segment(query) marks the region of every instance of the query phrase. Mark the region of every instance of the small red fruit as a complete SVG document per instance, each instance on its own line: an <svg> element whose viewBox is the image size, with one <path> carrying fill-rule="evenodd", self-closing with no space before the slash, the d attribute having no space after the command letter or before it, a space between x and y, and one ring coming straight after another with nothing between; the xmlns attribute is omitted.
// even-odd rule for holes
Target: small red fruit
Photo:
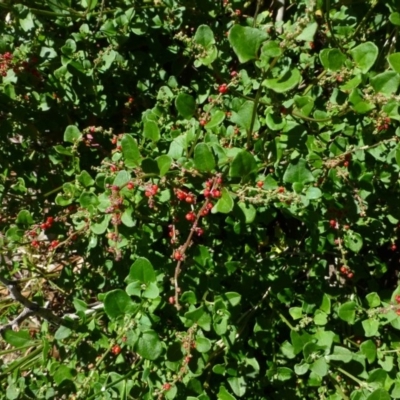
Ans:
<svg viewBox="0 0 400 400"><path fill-rule="evenodd" d="M48 218L47 216L46 223L51 225L52 223L53 225L54 219L52 216L49 216Z"/></svg>
<svg viewBox="0 0 400 400"><path fill-rule="evenodd" d="M207 122L205 121L207 120L201 119L199 122L201 126L205 126Z"/></svg>
<svg viewBox="0 0 400 400"><path fill-rule="evenodd" d="M174 253L174 258L176 261L180 261L184 258L183 257L182 253L178 250L177 249Z"/></svg>
<svg viewBox="0 0 400 400"><path fill-rule="evenodd" d="M128 182L127 184L127 188L128 190L132 190L134 188L134 184L132 182Z"/></svg>
<svg viewBox="0 0 400 400"><path fill-rule="evenodd" d="M219 198L221 196L221 192L218 190L216 189L211 191L211 196L215 198Z"/></svg>
<svg viewBox="0 0 400 400"><path fill-rule="evenodd" d="M171 386L169 383L165 383L163 386L163 390L167 390L166 391L170 390Z"/></svg>
<svg viewBox="0 0 400 400"><path fill-rule="evenodd" d="M258 181L257 184L258 187L261 188L263 187L264 183L263 181Z"/></svg>
<svg viewBox="0 0 400 400"><path fill-rule="evenodd" d="M343 274L347 274L348 270L349 269L345 266L343 266L340 268L340 272Z"/></svg>
<svg viewBox="0 0 400 400"><path fill-rule="evenodd" d="M353 272L349 272L347 275L348 280L349 279L352 279L354 277L354 273Z"/></svg>
<svg viewBox="0 0 400 400"><path fill-rule="evenodd" d="M171 305L175 304L175 297L174 296L170 296L168 300L168 301Z"/></svg>
<svg viewBox="0 0 400 400"><path fill-rule="evenodd" d="M50 247L54 249L55 248L59 245L59 241L57 240L53 240L50 245Z"/></svg>
<svg viewBox="0 0 400 400"><path fill-rule="evenodd" d="M115 165L111 165L110 167L110 171L112 172L116 172L117 171L117 167Z"/></svg>
<svg viewBox="0 0 400 400"><path fill-rule="evenodd" d="M236 77L238 75L237 71L233 71L230 73L231 77Z"/></svg>
<svg viewBox="0 0 400 400"><path fill-rule="evenodd" d="M228 89L227 84L223 83L225 84L221 84L218 88L219 93L224 94L228 91Z"/></svg>
<svg viewBox="0 0 400 400"><path fill-rule="evenodd" d="M40 226L41 229L45 230L49 228L50 228L50 224L46 223L42 223Z"/></svg>
<svg viewBox="0 0 400 400"><path fill-rule="evenodd" d="M202 228L198 227L197 229L196 227L196 232L197 236L202 236L204 234L204 230Z"/></svg>
<svg viewBox="0 0 400 400"><path fill-rule="evenodd" d="M400 316L400 308L396 310L396 314L399 316Z"/></svg>
<svg viewBox="0 0 400 400"><path fill-rule="evenodd" d="M397 248L396 244L392 244L391 249L393 251L395 251Z"/></svg>
<svg viewBox="0 0 400 400"><path fill-rule="evenodd" d="M211 193L209 189L207 188L205 188L203 193L206 198L210 196Z"/></svg>
<svg viewBox="0 0 400 400"><path fill-rule="evenodd" d="M35 247L39 247L39 242L37 240L33 240L31 243L32 246Z"/></svg>
<svg viewBox="0 0 400 400"><path fill-rule="evenodd" d="M191 222L195 221L196 217L194 213L192 211L188 213L187 213L185 217L186 219L187 220Z"/></svg>
<svg viewBox="0 0 400 400"><path fill-rule="evenodd" d="M330 220L329 223L332 228L335 228L337 223L335 220Z"/></svg>
<svg viewBox="0 0 400 400"><path fill-rule="evenodd" d="M111 352L115 355L117 355L121 353L121 347L118 345L114 345L111 350Z"/></svg>
<svg viewBox="0 0 400 400"><path fill-rule="evenodd" d="M241 10L237 9L236 8L235 13L238 17L239 16L241 15Z"/></svg>
<svg viewBox="0 0 400 400"><path fill-rule="evenodd" d="M278 190L279 193L284 193L285 192L285 188L283 187L279 187Z"/></svg>
<svg viewBox="0 0 400 400"><path fill-rule="evenodd" d="M193 196L188 195L187 197L186 195L185 201L190 204L194 202L194 200Z"/></svg>
<svg viewBox="0 0 400 400"><path fill-rule="evenodd" d="M349 161L345 160L347 161L344 161L343 165L345 165L343 166L347 168L349 165Z"/></svg>

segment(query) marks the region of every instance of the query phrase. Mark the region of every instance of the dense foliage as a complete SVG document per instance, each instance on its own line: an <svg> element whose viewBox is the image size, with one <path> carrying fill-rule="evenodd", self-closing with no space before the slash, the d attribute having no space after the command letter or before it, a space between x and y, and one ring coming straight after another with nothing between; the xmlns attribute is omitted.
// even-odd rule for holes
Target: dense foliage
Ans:
<svg viewBox="0 0 400 400"><path fill-rule="evenodd" d="M0 283L0 329L3 339L0 345L0 399L285 399L289 398L370 400L400 398L399 346L400 342L399 230L400 226L400 123L399 107L400 63L400 3L396 0L306 0L254 1L226 0L25 0L0 2Z"/></svg>

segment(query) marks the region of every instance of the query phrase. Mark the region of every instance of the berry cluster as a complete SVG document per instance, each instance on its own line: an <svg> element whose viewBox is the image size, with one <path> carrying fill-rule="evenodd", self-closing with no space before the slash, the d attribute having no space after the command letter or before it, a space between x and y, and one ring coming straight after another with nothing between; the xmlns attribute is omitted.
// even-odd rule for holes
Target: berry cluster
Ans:
<svg viewBox="0 0 400 400"><path fill-rule="evenodd" d="M340 269L340 271L343 275L347 276L348 279L352 279L354 275L354 274L350 269L348 266L343 265Z"/></svg>
<svg viewBox="0 0 400 400"><path fill-rule="evenodd" d="M10 68L12 62L13 56L11 53L7 52L3 54L0 54L0 73L4 78L7 74L7 72Z"/></svg>

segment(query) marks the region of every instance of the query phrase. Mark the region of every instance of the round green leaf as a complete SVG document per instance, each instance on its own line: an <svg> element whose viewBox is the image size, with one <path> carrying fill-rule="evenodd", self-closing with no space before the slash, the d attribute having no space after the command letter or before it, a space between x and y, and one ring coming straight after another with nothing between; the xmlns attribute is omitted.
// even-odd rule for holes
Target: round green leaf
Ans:
<svg viewBox="0 0 400 400"><path fill-rule="evenodd" d="M194 160L195 166L199 171L208 172L212 171L215 167L215 161L214 156L211 150L207 144L205 143L200 143L196 145L194 152Z"/></svg>
<svg viewBox="0 0 400 400"><path fill-rule="evenodd" d="M389 17L390 22L394 25L400 26L400 13L398 12L392 12Z"/></svg>
<svg viewBox="0 0 400 400"><path fill-rule="evenodd" d="M244 63L250 60L257 58L257 54L262 42L266 40L268 36L265 32L260 29L248 27L244 27L236 23L232 28L229 33L229 41L234 51L239 59L240 63Z"/></svg>
<svg viewBox="0 0 400 400"><path fill-rule="evenodd" d="M154 142L156 142L160 140L160 134L158 126L156 122L149 120L144 122L144 129L143 133L144 137Z"/></svg>
<svg viewBox="0 0 400 400"><path fill-rule="evenodd" d="M106 313L109 318L114 319L120 316L125 314L131 310L133 303L131 299L126 292L120 289L116 289L107 293L106 294L104 300L104 309Z"/></svg>
<svg viewBox="0 0 400 400"><path fill-rule="evenodd" d="M173 161L171 157L167 155L162 155L156 158L156 159L159 171L160 171L160 175L161 177L165 175L169 170Z"/></svg>
<svg viewBox="0 0 400 400"><path fill-rule="evenodd" d="M199 44L205 48L207 48L215 43L214 35L213 32L209 26L205 25L200 25L197 29L194 37L194 41L198 44Z"/></svg>
<svg viewBox="0 0 400 400"><path fill-rule="evenodd" d="M391 71L386 71L382 73L375 76L371 79L371 84L375 91L389 95L393 93L397 92L400 81L400 76L397 72Z"/></svg>
<svg viewBox="0 0 400 400"><path fill-rule="evenodd" d="M372 340L368 340L363 342L360 346L360 350L362 354L366 357L369 363L373 363L375 361L377 354L377 350L375 342Z"/></svg>
<svg viewBox="0 0 400 400"><path fill-rule="evenodd" d="M228 213L233 209L234 203L232 198L229 192L226 188L223 188L221 192L221 196L216 204L213 209L214 210L218 212L227 214Z"/></svg>
<svg viewBox="0 0 400 400"><path fill-rule="evenodd" d="M217 110L211 117L210 122L209 120L205 126L206 129L211 129L221 124L225 118L225 114L223 111L219 110Z"/></svg>
<svg viewBox="0 0 400 400"><path fill-rule="evenodd" d="M16 223L19 224L25 225L29 225L33 223L33 219L29 211L27 210L21 210L18 214L16 219Z"/></svg>
<svg viewBox="0 0 400 400"><path fill-rule="evenodd" d="M137 167L140 163L140 154L138 146L136 142L130 134L125 134L122 139L121 142L122 152L124 159L125 166L131 168Z"/></svg>
<svg viewBox="0 0 400 400"><path fill-rule="evenodd" d="M285 172L283 177L283 181L287 183L299 183L303 184L309 182L311 182L315 179L311 172L307 167L307 163L304 159L300 159L296 161L289 164Z"/></svg>
<svg viewBox="0 0 400 400"><path fill-rule="evenodd" d="M349 52L353 58L358 68L364 73L368 72L375 62L377 58L379 51L378 47L374 43L370 42L366 42L359 45L354 48Z"/></svg>
<svg viewBox="0 0 400 400"><path fill-rule="evenodd" d="M382 388L378 388L369 395L366 400L391 400L391 397L387 391Z"/></svg>
<svg viewBox="0 0 400 400"><path fill-rule="evenodd" d="M251 124L253 116L254 108L254 102L250 101L245 101L241 106L237 112L232 112L231 122L240 126L248 131L251 129ZM256 112L253 128L253 131L259 131L260 125L257 114Z"/></svg>
<svg viewBox="0 0 400 400"><path fill-rule="evenodd" d="M149 260L145 258L138 258L132 265L128 276L126 279L127 282L139 281L147 285L151 282L156 282L156 275L153 267Z"/></svg>
<svg viewBox="0 0 400 400"><path fill-rule="evenodd" d="M204 353L208 352L211 348L212 345L210 340L204 337L197 337L196 340L196 350L200 352L200 353Z"/></svg>
<svg viewBox="0 0 400 400"><path fill-rule="evenodd" d="M191 96L185 93L180 93L175 100L175 106L179 114L183 117L187 119L189 119L194 115L196 110L196 106L195 99Z"/></svg>
<svg viewBox="0 0 400 400"><path fill-rule="evenodd" d="M255 160L252 154L244 150L238 153L232 162L229 172L230 177L246 177L256 169L257 165Z"/></svg>
<svg viewBox="0 0 400 400"><path fill-rule="evenodd" d="M278 93L283 93L293 89L298 86L301 80L301 73L296 67L285 72L281 77L277 78L267 79L263 81L263 85L270 89L271 89Z"/></svg>
<svg viewBox="0 0 400 400"><path fill-rule="evenodd" d="M347 232L344 237L344 243L345 247L357 253L360 251L363 245L363 240L360 234L350 231L352 232Z"/></svg>
<svg viewBox="0 0 400 400"><path fill-rule="evenodd" d="M369 318L369 319L362 321L362 324L365 334L366 337L376 336L378 332L379 328L379 321L375 320L376 319Z"/></svg>
<svg viewBox="0 0 400 400"><path fill-rule="evenodd" d="M82 207L87 208L89 208L91 205L96 206L99 204L99 200L97 196L93 193L87 192L82 192L81 197L80 195L79 201Z"/></svg>
<svg viewBox="0 0 400 400"><path fill-rule="evenodd" d="M337 71L341 69L343 65L346 60L346 56L338 49L323 49L320 53L319 57L321 62L325 69L328 69L333 71Z"/></svg>
<svg viewBox="0 0 400 400"><path fill-rule="evenodd" d="M64 133L64 140L65 142L74 143L79 140L82 136L81 133L77 127L73 125L69 125L66 129Z"/></svg>
<svg viewBox="0 0 400 400"><path fill-rule="evenodd" d="M8 329L3 332L3 337L6 342L13 346L17 348L20 347L25 346L32 342L32 339L30 335L28 330L25 330L15 331L11 329Z"/></svg>
<svg viewBox="0 0 400 400"><path fill-rule="evenodd" d="M155 360L161 355L162 351L162 345L156 332L152 330L147 330L140 336L135 346L135 349L138 354L145 359L150 360Z"/></svg>
<svg viewBox="0 0 400 400"><path fill-rule="evenodd" d="M393 53L388 56L388 61L392 69L398 73L400 73L400 52L396 52L398 53Z"/></svg>
<svg viewBox="0 0 400 400"><path fill-rule="evenodd" d="M81 183L84 187L88 187L93 185L95 182L94 180L87 171L83 170L82 170L80 174L77 178L79 183Z"/></svg>
<svg viewBox="0 0 400 400"><path fill-rule="evenodd" d="M339 311L338 309L338 314L341 319L352 324L354 323L355 319L355 317L356 303L352 301L349 301L340 306Z"/></svg>

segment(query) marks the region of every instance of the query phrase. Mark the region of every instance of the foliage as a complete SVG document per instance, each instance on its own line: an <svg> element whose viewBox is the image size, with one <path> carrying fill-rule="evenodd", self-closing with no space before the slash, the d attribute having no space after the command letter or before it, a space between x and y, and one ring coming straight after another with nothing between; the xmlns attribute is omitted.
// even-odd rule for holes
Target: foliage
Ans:
<svg viewBox="0 0 400 400"><path fill-rule="evenodd" d="M399 359L400 289L398 282L400 135L399 113L400 53L399 45L400 5L398 1L287 0L283 14L278 2L189 0L37 0L0 3L1 144L0 173L0 265L2 337L0 372L3 399L222 399L279 399L283 398L380 400L400 397Z"/></svg>

